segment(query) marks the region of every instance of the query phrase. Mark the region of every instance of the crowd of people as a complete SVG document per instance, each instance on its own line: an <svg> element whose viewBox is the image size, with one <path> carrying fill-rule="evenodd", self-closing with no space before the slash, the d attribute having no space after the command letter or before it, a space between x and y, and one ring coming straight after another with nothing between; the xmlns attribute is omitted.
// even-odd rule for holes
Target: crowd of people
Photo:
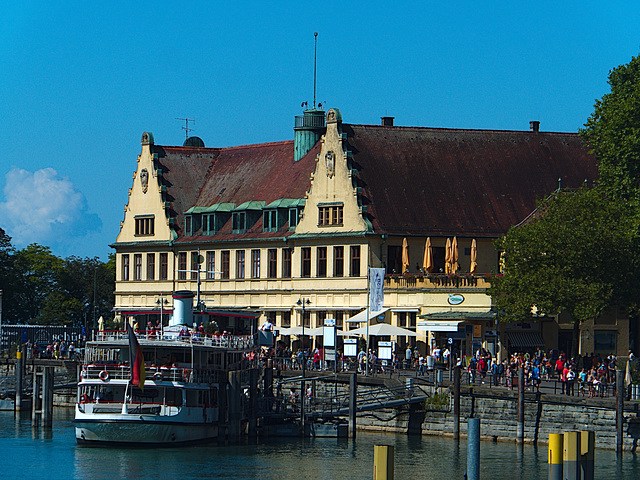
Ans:
<svg viewBox="0 0 640 480"><path fill-rule="evenodd" d="M41 359L71 359L73 360L78 359L78 353L74 342L68 342L63 339L61 340L55 340L50 342L46 345L40 345L30 340L27 341L26 345L28 354L30 358Z"/></svg>
<svg viewBox="0 0 640 480"><path fill-rule="evenodd" d="M494 386L503 385L511 389L517 386L517 378L519 378L519 370L523 369L525 388L535 391L539 391L542 380L559 382L560 394L572 396L577 395L592 397L605 395L608 387L615 384L616 378L616 357L612 355L603 357L598 354L588 354L574 358L570 358L563 352L552 349L548 351L539 349L533 353L515 353L501 362L496 362L488 352L481 348L468 361L466 368L470 383L485 383L488 373ZM629 352L632 359L633 354Z"/></svg>

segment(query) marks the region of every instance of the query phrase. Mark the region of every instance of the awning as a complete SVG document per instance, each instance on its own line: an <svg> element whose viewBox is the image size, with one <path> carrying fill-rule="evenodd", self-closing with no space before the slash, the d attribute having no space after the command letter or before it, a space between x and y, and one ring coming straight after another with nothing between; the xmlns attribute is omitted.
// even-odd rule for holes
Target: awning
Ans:
<svg viewBox="0 0 640 480"><path fill-rule="evenodd" d="M418 321L416 326L417 331L444 332L457 332L459 324L463 322L463 320L451 320L445 321L441 320L437 321L427 320L422 321Z"/></svg>
<svg viewBox="0 0 640 480"><path fill-rule="evenodd" d="M348 323L361 323L367 321L367 315L369 310L368 308L345 321ZM381 310L369 313L369 320L372 320L388 311L391 308L384 308Z"/></svg>
<svg viewBox="0 0 640 480"><path fill-rule="evenodd" d="M529 348L542 347L546 345L542 336L539 332L508 332L508 339L510 348Z"/></svg>
<svg viewBox="0 0 640 480"><path fill-rule="evenodd" d="M490 311L481 311L483 310L475 311L449 310L441 312L423 314L418 316L419 318L433 320L452 320L456 319L461 320L495 320L496 316L496 312Z"/></svg>

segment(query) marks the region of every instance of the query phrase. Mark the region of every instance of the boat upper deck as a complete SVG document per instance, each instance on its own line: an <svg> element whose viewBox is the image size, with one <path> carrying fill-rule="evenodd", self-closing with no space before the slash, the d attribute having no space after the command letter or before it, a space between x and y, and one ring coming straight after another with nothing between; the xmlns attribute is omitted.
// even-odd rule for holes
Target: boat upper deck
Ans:
<svg viewBox="0 0 640 480"><path fill-rule="evenodd" d="M239 336L235 335L223 335L192 333L188 335L182 335L177 332L161 332L154 330L152 331L140 331L136 333L136 337L141 347L168 348L198 348L207 349L212 348L233 351L245 352L254 349L255 344L254 337L250 335ZM97 332L95 339L87 342L87 347L112 348L129 347L129 336L127 330L104 330Z"/></svg>

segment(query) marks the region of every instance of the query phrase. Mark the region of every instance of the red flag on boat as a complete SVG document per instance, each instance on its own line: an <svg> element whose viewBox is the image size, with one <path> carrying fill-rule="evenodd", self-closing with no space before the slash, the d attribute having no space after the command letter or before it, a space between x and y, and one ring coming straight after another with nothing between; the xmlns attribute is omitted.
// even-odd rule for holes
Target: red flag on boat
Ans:
<svg viewBox="0 0 640 480"><path fill-rule="evenodd" d="M141 390L143 390L146 376L145 373L145 365L142 350L131 325L128 325L129 347L131 374L131 384L139 386Z"/></svg>

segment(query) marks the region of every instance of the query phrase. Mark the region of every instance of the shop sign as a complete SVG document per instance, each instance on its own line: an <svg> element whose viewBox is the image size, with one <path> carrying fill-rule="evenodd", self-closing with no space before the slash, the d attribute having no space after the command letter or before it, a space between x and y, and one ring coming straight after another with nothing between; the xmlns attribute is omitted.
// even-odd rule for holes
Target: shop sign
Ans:
<svg viewBox="0 0 640 480"><path fill-rule="evenodd" d="M448 303L451 305L459 305L463 303L464 301L464 296L460 294L450 294L448 297Z"/></svg>

